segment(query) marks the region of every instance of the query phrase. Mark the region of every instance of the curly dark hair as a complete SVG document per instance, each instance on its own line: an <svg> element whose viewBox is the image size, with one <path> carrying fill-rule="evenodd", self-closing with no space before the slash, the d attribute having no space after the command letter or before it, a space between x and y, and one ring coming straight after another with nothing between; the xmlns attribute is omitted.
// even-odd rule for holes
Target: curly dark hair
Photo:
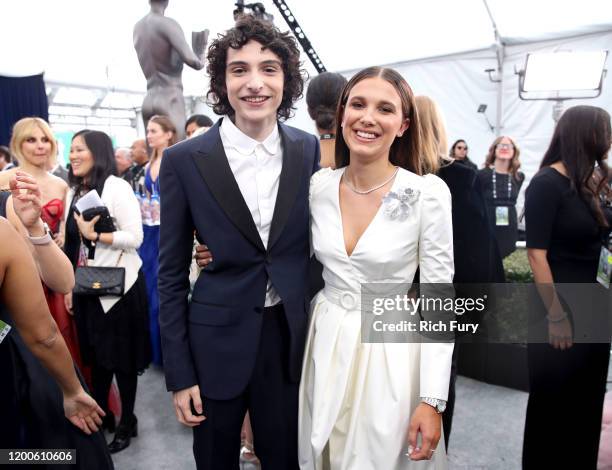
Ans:
<svg viewBox="0 0 612 470"><path fill-rule="evenodd" d="M299 50L295 39L287 32L283 33L271 23L266 21L257 19L250 15L244 15L239 18L234 27L219 36L210 45L207 56L208 61L207 72L210 77L210 89L206 94L215 114L233 116L234 111L229 102L226 87L226 76L227 54L229 48L239 49L252 40L261 44L264 49L269 49L281 59L284 78L283 98L277 112L278 119L283 120L291 117L295 102L302 96L305 76L305 72L299 59Z"/></svg>

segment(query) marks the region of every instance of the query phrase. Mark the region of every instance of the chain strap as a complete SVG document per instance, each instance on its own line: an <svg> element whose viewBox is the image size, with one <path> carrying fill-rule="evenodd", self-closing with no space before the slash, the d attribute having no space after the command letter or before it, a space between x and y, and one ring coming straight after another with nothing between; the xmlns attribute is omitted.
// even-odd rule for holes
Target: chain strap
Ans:
<svg viewBox="0 0 612 470"><path fill-rule="evenodd" d="M123 248L120 253L119 257L114 267L118 267L119 265L125 250ZM84 239L79 229L77 228L79 232L79 237L82 245L85 246ZM89 252L91 249L88 250L88 255L85 259L85 265L83 266L87 267L88 265L89 256Z"/></svg>

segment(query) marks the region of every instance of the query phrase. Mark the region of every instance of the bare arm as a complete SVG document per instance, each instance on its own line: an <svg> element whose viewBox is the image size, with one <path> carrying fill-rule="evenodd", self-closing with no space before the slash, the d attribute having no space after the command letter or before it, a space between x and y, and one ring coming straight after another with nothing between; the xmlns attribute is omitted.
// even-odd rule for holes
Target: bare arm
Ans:
<svg viewBox="0 0 612 470"><path fill-rule="evenodd" d="M33 260L24 241L5 219L0 219L0 236L3 242L0 246L0 276L2 283L0 290L2 300L9 310L16 326L25 343L58 383L64 396L65 415L74 424L87 433L97 430L97 426L101 423L100 417L103 413L94 400L85 393L76 375L70 354L54 320L51 316L43 293Z"/></svg>
<svg viewBox="0 0 612 470"><path fill-rule="evenodd" d="M547 250L530 248L528 250L528 259L534 276L534 280L538 287L538 291L549 311L553 313L552 318L556 318L555 313L560 317L563 313L563 309L560 303L556 292L552 286L554 281L550 267L547 258Z"/></svg>
<svg viewBox="0 0 612 470"><path fill-rule="evenodd" d="M549 322L549 342L556 348L565 349L572 346L572 334L571 325L555 290L553 276L547 258L547 250L542 249L528 248L528 257L538 292L545 306L548 313L547 318Z"/></svg>
<svg viewBox="0 0 612 470"><path fill-rule="evenodd" d="M554 225L561 199L558 187L554 183L546 174L536 175L527 189L525 201L525 214L527 237L528 257L538 292L547 311L549 342L555 348L565 349L572 346L572 328L566 312L564 312L555 288L553 275L547 258L547 254L554 234Z"/></svg>
<svg viewBox="0 0 612 470"><path fill-rule="evenodd" d="M41 209L41 194L37 183L31 176L23 172L17 172L15 177L10 180L10 186L12 194L7 203L7 217L13 226L24 236L40 237L45 234L43 223L40 217ZM36 261L40 277L47 286L56 292L65 293L71 292L74 286L74 277L73 268L69 260L61 249L53 242L42 245L34 245L27 241L31 252Z"/></svg>

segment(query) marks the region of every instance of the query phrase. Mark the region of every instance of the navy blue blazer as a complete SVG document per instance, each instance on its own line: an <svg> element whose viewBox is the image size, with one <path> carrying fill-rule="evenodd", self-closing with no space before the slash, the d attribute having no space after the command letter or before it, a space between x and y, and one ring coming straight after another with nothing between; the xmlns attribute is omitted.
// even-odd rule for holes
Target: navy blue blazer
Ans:
<svg viewBox="0 0 612 470"><path fill-rule="evenodd" d="M165 150L160 170L161 213L159 267L160 322L166 384L169 391L176 391L198 384L203 395L213 399L230 399L240 394L247 385L253 369L258 349L268 277L282 300L289 329L290 356L287 360L290 380L299 381L308 320L309 204L309 177L318 169L320 157L318 140L315 136L279 123L283 155L282 169L267 249L265 248L227 160L219 133L220 119L208 132L195 138L184 141ZM188 277L194 232L200 242L207 244L213 255L213 262L202 271L195 285L192 297L188 303L189 285Z"/></svg>

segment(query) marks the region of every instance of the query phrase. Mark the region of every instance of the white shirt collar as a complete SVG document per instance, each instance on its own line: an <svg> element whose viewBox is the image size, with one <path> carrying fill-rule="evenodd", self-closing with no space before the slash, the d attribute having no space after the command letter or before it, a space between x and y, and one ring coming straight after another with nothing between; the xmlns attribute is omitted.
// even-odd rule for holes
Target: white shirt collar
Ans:
<svg viewBox="0 0 612 470"><path fill-rule="evenodd" d="M256 147L261 144L270 155L275 155L279 154L280 140L280 135L278 129L278 125L275 125L269 136L261 142L253 139L244 133L233 123L229 117L224 117L222 121L221 128L224 137L223 142L227 146L233 148L243 155L250 155L254 153Z"/></svg>

